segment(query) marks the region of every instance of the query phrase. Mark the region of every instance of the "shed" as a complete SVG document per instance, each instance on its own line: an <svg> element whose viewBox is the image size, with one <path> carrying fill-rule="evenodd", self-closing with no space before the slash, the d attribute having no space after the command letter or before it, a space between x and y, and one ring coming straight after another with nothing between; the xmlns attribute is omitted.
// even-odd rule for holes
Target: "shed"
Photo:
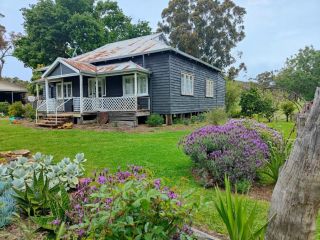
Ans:
<svg viewBox="0 0 320 240"><path fill-rule="evenodd" d="M27 92L28 92L26 88L19 85L15 83L12 83L8 81L4 80L0 80L0 102L7 102L12 103L16 101L24 101Z"/></svg>

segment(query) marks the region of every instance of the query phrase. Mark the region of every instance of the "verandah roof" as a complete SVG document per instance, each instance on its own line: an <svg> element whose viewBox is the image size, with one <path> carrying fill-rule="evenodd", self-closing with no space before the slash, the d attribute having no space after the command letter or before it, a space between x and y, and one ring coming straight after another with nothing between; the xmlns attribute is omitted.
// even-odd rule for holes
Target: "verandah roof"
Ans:
<svg viewBox="0 0 320 240"><path fill-rule="evenodd" d="M131 61L124 62L104 65L100 66L96 66L92 64L73 60L71 59L58 58L45 72L42 76L42 78L56 78L65 77L73 75L85 74L94 75L109 75L133 72L137 72L150 73L150 71ZM62 71L57 74L52 75L53 72L56 72L56 68L60 66L58 65L61 64L68 69L68 73L63 73ZM40 83L42 79L37 81Z"/></svg>
<svg viewBox="0 0 320 240"><path fill-rule="evenodd" d="M28 92L27 89L21 86L14 83L8 82L9 81L0 80L0 92L17 92L24 93Z"/></svg>

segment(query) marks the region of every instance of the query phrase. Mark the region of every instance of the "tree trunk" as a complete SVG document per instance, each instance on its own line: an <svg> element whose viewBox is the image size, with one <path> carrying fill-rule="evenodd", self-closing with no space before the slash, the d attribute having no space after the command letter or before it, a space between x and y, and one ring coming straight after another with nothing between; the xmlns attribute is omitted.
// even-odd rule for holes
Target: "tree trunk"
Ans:
<svg viewBox="0 0 320 240"><path fill-rule="evenodd" d="M317 88L313 105L310 111L298 114L298 135L292 151L281 172L272 195L269 217L273 217L268 226L265 240L304 240L315 239L316 221L320 204L320 88Z"/></svg>

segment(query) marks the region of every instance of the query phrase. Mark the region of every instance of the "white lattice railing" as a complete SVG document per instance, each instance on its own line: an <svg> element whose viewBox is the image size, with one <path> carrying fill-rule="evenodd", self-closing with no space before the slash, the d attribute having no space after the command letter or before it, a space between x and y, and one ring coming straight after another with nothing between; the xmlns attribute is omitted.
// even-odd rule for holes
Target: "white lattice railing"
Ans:
<svg viewBox="0 0 320 240"><path fill-rule="evenodd" d="M134 97L117 97L95 98L82 98L82 104L83 112L97 112L102 111L106 112L119 111L136 111L139 109L150 109L150 99L146 98L147 99L140 99L138 105L138 98L133 96ZM42 112L47 112L51 113L60 112L65 112L65 103L66 103L65 99L57 99L51 98L47 100L39 100L37 103L37 111ZM80 112L80 97L74 97L72 98L73 112ZM71 100L70 98L67 101Z"/></svg>
<svg viewBox="0 0 320 240"><path fill-rule="evenodd" d="M107 111L136 111L137 109L137 97L109 97L105 98L83 98L83 112L88 112Z"/></svg>

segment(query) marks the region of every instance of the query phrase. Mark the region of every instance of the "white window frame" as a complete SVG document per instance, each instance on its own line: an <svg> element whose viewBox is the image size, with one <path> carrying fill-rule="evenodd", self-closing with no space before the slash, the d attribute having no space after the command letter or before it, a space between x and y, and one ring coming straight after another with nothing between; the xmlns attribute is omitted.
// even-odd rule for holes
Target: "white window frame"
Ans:
<svg viewBox="0 0 320 240"><path fill-rule="evenodd" d="M64 95L64 100L65 99L71 99L73 97L72 82L64 82L63 90L67 89L67 86L69 86L71 91L70 92L70 96L68 95L68 91L66 91L66 95ZM64 92L62 93L64 94Z"/></svg>
<svg viewBox="0 0 320 240"><path fill-rule="evenodd" d="M56 83L56 99L69 99L73 97L72 84L72 82L63 82L65 83L60 82L58 83ZM71 92L71 96L68 96L68 92L66 90L66 95L64 95L64 90L68 87L66 86L70 86ZM59 85L60 87L60 92L59 89Z"/></svg>
<svg viewBox="0 0 320 240"><path fill-rule="evenodd" d="M123 96L135 96L135 80L135 75L126 75L122 76L122 82L123 92ZM148 82L148 76L144 74L137 74L137 88L138 86L137 92L137 96L141 97L144 96L148 96L149 94L149 92L148 87L149 89ZM126 79L130 79L132 82L133 88L133 93L131 94L126 94L126 87L125 83ZM143 79L146 81L146 91L144 92L140 92L140 90L139 85L142 78Z"/></svg>
<svg viewBox="0 0 320 240"><path fill-rule="evenodd" d="M137 79L138 83L137 84L138 90L137 92L138 96L148 96L148 76L145 74L138 74ZM141 83L142 79L146 82L146 91L144 92L140 92L140 87L139 87Z"/></svg>
<svg viewBox="0 0 320 240"><path fill-rule="evenodd" d="M106 79L104 78L97 78L98 82L98 85L101 84L102 91L101 93L101 97L106 97L107 93L106 92ZM90 82L94 82L94 90L96 93L96 78L88 78L88 94L89 96L91 86L90 83ZM95 98L96 96L97 95L93 96Z"/></svg>
<svg viewBox="0 0 320 240"><path fill-rule="evenodd" d="M213 98L214 96L214 81L211 79L206 79L206 94L205 96L209 98Z"/></svg>
<svg viewBox="0 0 320 240"><path fill-rule="evenodd" d="M181 72L181 95L190 96L194 96L194 74L185 72Z"/></svg>
<svg viewBox="0 0 320 240"><path fill-rule="evenodd" d="M56 99L63 99L63 93L62 82L58 82L60 83L56 83ZM59 88L60 85L60 91L58 90Z"/></svg>
<svg viewBox="0 0 320 240"><path fill-rule="evenodd" d="M123 92L123 96L134 96L135 94L135 88L134 79L134 75L126 75L122 76L122 82ZM126 87L125 83L126 79L128 79L132 80L133 88L132 86L133 93L131 94L126 94L126 89L125 85Z"/></svg>

